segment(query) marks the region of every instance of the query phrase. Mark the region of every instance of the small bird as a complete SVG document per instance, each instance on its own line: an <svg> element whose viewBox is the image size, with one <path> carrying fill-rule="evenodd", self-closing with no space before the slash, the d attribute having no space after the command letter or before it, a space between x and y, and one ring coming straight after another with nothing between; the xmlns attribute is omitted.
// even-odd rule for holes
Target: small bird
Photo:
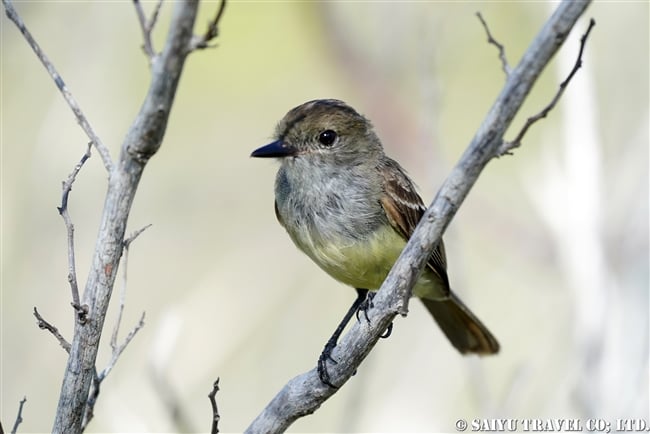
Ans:
<svg viewBox="0 0 650 434"><path fill-rule="evenodd" d="M290 110L278 124L273 142L254 151L251 157L274 158L282 161L275 182L275 214L297 247L333 278L357 289L357 298L328 342L319 359L318 372L322 382L331 386L326 364L344 328L354 314L368 306L370 292L379 289L407 242L426 209L411 180L399 164L386 155L370 121L342 101L331 99L309 101ZM448 280L444 245L441 241L430 257L413 290L413 294L423 302L453 346L462 353L493 354L499 352L499 344L494 336L451 290Z"/></svg>

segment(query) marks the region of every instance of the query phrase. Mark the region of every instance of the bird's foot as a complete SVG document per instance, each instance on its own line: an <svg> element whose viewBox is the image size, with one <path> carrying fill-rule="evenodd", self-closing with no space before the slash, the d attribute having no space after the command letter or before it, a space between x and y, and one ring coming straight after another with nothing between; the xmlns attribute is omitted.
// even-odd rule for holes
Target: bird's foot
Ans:
<svg viewBox="0 0 650 434"><path fill-rule="evenodd" d="M375 307L373 301L375 294L374 292L368 292L364 300L360 304L356 312L357 321L360 321L360 315L362 312L367 322L370 323L370 320L367 312L370 308Z"/></svg>
<svg viewBox="0 0 650 434"><path fill-rule="evenodd" d="M318 374L320 379L322 383L327 385L333 388L337 389L338 387L331 382L329 373L327 369L327 362L329 361L335 364L339 363L331 356L331 354L337 343L336 340L329 340L326 344L318 360L317 369Z"/></svg>
<svg viewBox="0 0 650 434"><path fill-rule="evenodd" d="M370 308L374 307L373 301L375 294L374 292L368 292L364 301L360 304L356 314L357 321L360 321L360 314L362 313L368 323L370 323L370 319L367 312ZM384 333L379 337L383 339L387 338L391 335L393 327L393 323L391 322Z"/></svg>

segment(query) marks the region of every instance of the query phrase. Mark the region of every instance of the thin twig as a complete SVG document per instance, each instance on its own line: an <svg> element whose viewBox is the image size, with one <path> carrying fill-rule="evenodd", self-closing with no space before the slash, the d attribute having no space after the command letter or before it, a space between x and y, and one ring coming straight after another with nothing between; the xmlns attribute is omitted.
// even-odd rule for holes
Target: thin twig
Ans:
<svg viewBox="0 0 650 434"><path fill-rule="evenodd" d="M122 353L137 333L144 325L145 312L144 311L137 325L129 332L121 346L114 346L112 338L111 342L112 352L111 358L106 366L102 371L98 373L96 367L95 369L89 393L84 410L81 426L81 432L83 432L88 423L91 421L94 415L94 407L100 392L100 388L101 384L111 371Z"/></svg>
<svg viewBox="0 0 650 434"><path fill-rule="evenodd" d="M575 64L567 77L559 86L558 90L550 103L537 114L528 118L526 122L513 141L504 141L498 151L498 156L509 155L512 149L519 147L523 138L530 127L538 121L546 117L551 110L555 107L573 77L582 65L582 57L587 39L592 29L596 25L595 20L591 18L587 29L581 38L579 52Z"/></svg>
<svg viewBox="0 0 650 434"><path fill-rule="evenodd" d="M153 62L157 54L154 49L152 39L152 31L157 21L158 15L162 4L162 0L159 0L156 5L152 14L151 18L147 20L140 0L133 0L143 36L143 44L142 46L143 50L148 57L151 63Z"/></svg>
<svg viewBox="0 0 650 434"><path fill-rule="evenodd" d="M499 59L501 60L502 68L507 78L511 72L511 68L509 65L505 52L505 47L500 43L493 37L485 20L480 12L475 12L478 18L482 24L486 32L488 39L488 43L492 44L496 46L499 52Z"/></svg>
<svg viewBox="0 0 650 434"><path fill-rule="evenodd" d="M213 390L207 395L211 403L212 409L212 415L211 434L219 434L218 424L220 420L220 416L218 410L216 400L216 394L219 390L219 378L217 378L213 385Z"/></svg>
<svg viewBox="0 0 650 434"><path fill-rule="evenodd" d="M56 208L64 221L67 231L68 257L68 281L70 285L72 294L72 305L77 313L77 319L81 324L85 324L87 320L88 306L81 306L76 271L76 266L74 240L74 226L68 211L68 198L77 175L86 161L91 155L91 143L89 143L86 151L62 185L62 195L61 206Z"/></svg>
<svg viewBox="0 0 650 434"><path fill-rule="evenodd" d="M74 98L68 89L63 80L47 56L43 52L40 47L26 27L22 20L13 7L11 0L1 0L5 7L6 14L9 19L14 22L37 56L46 69L76 117L78 122L100 155L106 170L110 173L113 167L113 163L108 149L103 143L92 127Z"/></svg>
<svg viewBox="0 0 650 434"><path fill-rule="evenodd" d="M200 36L195 36L191 39L189 50L191 51L199 49L204 49L210 47L209 42L214 39L218 36L218 25L224 12L226 4L226 0L221 0L219 8L215 17L208 25L206 32Z"/></svg>
<svg viewBox="0 0 650 434"><path fill-rule="evenodd" d="M98 375L100 382L103 381L113 368L117 361L117 360L133 338L134 338L138 331L145 325L144 320L145 316L145 312L143 312L138 322L134 328L129 332L121 345L113 349L112 355L110 360L106 367Z"/></svg>
<svg viewBox="0 0 650 434"><path fill-rule="evenodd" d="M57 328L45 320L43 318L38 311L36 307L34 307L33 314L36 318L38 322L37 324L40 329L44 329L50 331L59 342L59 343L69 355L71 346L67 341L60 333Z"/></svg>
<svg viewBox="0 0 650 434"><path fill-rule="evenodd" d="M147 229L153 225L151 224L147 224L147 225L133 232L129 237L125 239L123 244L125 249L128 249L131 242L132 242Z"/></svg>
<svg viewBox="0 0 650 434"><path fill-rule="evenodd" d="M119 305L118 314L111 338L110 343L113 352L117 351L117 339L125 305L125 301L127 284L127 279L129 248L130 244L143 232L151 226L151 223L133 233L123 242L124 250L122 262L123 271L122 286Z"/></svg>
<svg viewBox="0 0 650 434"><path fill-rule="evenodd" d="M16 434L17 432L18 426L23 422L22 413L24 405L27 401L26 396L19 402L19 407L17 415L15 422L11 431L11 434Z"/></svg>

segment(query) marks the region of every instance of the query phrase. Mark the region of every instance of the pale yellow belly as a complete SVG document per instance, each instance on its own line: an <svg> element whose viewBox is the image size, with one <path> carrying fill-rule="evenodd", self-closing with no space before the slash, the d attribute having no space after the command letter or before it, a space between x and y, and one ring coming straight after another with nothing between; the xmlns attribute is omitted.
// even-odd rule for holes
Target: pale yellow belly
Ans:
<svg viewBox="0 0 650 434"><path fill-rule="evenodd" d="M403 238L389 226L375 232L365 240L359 240L339 242L331 241L316 244L311 238L299 240L295 239L297 245L323 269L330 275L341 282L356 288L362 288L370 290L377 290L383 282L406 244ZM442 291L439 280L433 272L425 268L414 288L413 295L421 298L436 299L442 298Z"/></svg>

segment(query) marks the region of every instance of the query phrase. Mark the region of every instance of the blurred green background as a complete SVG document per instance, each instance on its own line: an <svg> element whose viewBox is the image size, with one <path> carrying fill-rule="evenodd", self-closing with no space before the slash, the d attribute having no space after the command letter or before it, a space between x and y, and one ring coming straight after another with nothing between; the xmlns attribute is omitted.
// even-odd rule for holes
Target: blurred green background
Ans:
<svg viewBox="0 0 650 434"><path fill-rule="evenodd" d="M271 141L275 123L292 107L315 98L341 98L372 119L389 155L401 162L418 184L426 204L462 153L505 80L499 61L474 12L481 11L513 66L555 6L541 2L230 2L223 17L216 48L192 54L186 65L162 148L146 168L129 221L129 232L153 224L131 247L125 310L120 340L146 310L145 324L103 385L89 432L209 431L211 413L207 395L216 376L222 379L218 396L222 432L242 431L290 377L313 368L325 342L355 296L353 291L332 280L295 249L273 214L273 184L277 163L249 159L250 151ZM648 117L648 2L595 2L541 78L508 135L512 139L526 118L545 106L572 66L589 16L598 21L584 54L584 64L555 111L531 130L515 154L490 163L445 234L452 286L499 338L503 352L491 358L463 358L453 350L419 303L412 303L408 318L397 318L391 338L380 342L350 382L316 413L293 424L292 432L417 432L452 431L458 418L598 418L641 417L648 421ZM2 287L0 420L10 430L21 398L27 396L20 433L50 431L67 356L51 335L36 328L33 307L71 339L73 315L68 284L65 227L57 212L63 181L80 158L88 141L52 82L15 27L1 17ZM148 87L149 71L134 10L130 2L14 2L29 28L51 59L114 157ZM68 205L75 227L78 276L83 287L93 248L108 178L96 153L78 175ZM121 284L118 278L97 365L105 367ZM172 5L164 4L155 34L155 48L161 49ZM202 3L196 30L202 32L219 3Z"/></svg>

